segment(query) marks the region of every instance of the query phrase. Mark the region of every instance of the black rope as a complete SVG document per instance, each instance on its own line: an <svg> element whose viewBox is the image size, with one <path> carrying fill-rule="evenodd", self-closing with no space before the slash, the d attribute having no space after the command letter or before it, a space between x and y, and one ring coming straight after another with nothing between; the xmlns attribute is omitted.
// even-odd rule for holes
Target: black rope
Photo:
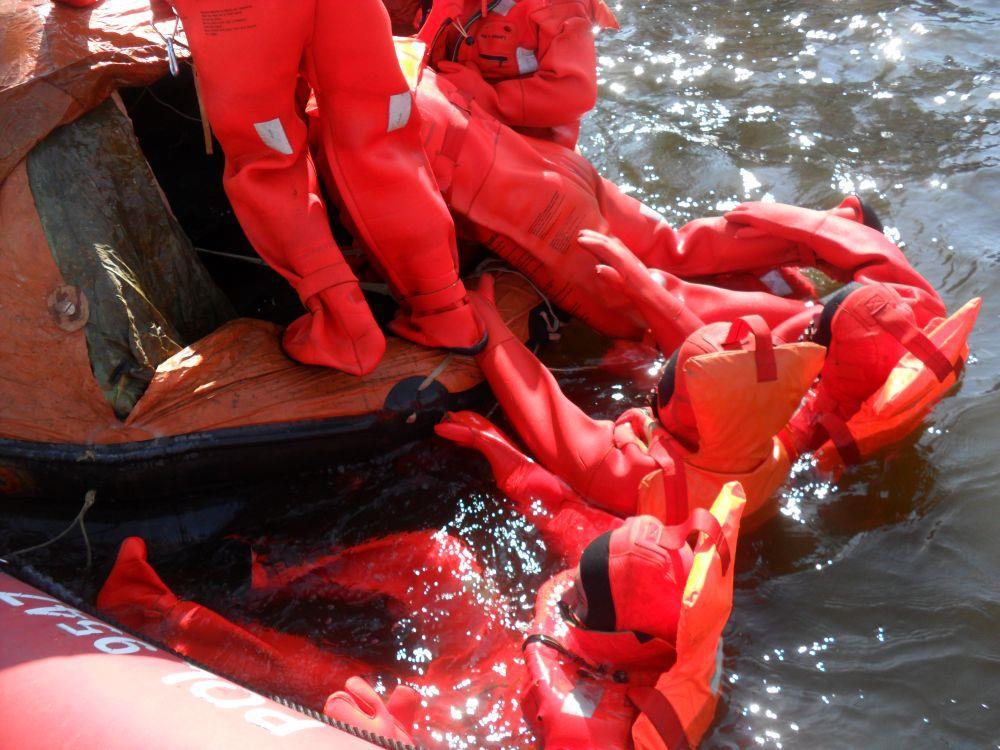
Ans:
<svg viewBox="0 0 1000 750"><path fill-rule="evenodd" d="M198 669L224 677L237 685L315 720L357 737L386 750L426 750L422 747L408 744L379 735L332 718L323 713L278 694L261 691L238 677L225 673L182 654L165 645L97 610L78 595L28 564L21 563L15 564L7 560L0 559L0 570L60 600L87 615L101 619L128 634L144 642L152 642L162 650Z"/></svg>

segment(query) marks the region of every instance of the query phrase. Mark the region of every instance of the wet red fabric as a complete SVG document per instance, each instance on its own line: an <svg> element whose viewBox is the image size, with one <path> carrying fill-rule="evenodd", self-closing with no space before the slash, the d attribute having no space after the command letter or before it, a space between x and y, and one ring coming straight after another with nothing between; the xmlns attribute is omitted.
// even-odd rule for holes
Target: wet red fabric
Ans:
<svg viewBox="0 0 1000 750"><path fill-rule="evenodd" d="M968 353L967 342L979 312L981 300L976 297L944 321L929 323L923 330L929 341L942 355L950 365L949 371L943 378L912 352L904 354L877 390L869 396L846 421L830 413L821 423L828 437L816 450L815 454L821 468L837 474L847 464L867 459L880 450L892 445L913 432L934 407L955 386Z"/></svg>
<svg viewBox="0 0 1000 750"><path fill-rule="evenodd" d="M416 663L373 664L371 668L409 683L432 699L418 709L413 733L418 740L431 740L433 732L462 736L468 728L465 722L467 700L476 701L482 715L495 716L494 726L517 727L520 713L509 675L517 668L518 638L504 623L500 600L469 547L445 532L417 531L390 535L311 557L299 565L277 566L260 559L255 565L253 587L257 596L272 592L322 598L341 592L387 597L402 627L419 636L421 655Z"/></svg>
<svg viewBox="0 0 1000 750"><path fill-rule="evenodd" d="M718 696L718 660L721 634L732 606L732 562L744 500L738 484L731 484L711 504L711 535L699 536L692 550L685 541L687 528L668 527L649 517L631 518L611 534L609 549L611 556L610 578L620 629L606 632L583 629L564 618L562 604L578 599L576 570L567 571L550 579L537 594L535 616L525 641L526 680L522 697L525 715L544 748L563 750L591 748L624 748L670 750L697 745L709 722ZM652 638L639 639L630 627L644 627Z"/></svg>
<svg viewBox="0 0 1000 750"><path fill-rule="evenodd" d="M577 142L581 117L593 107L597 96L597 68L594 27L617 28L617 21L601 0L501 0L489 4L490 10L483 16L481 0L437 0L419 36L430 45L429 58L432 66L469 98L494 117L522 133L549 140L571 149Z"/></svg>
<svg viewBox="0 0 1000 750"><path fill-rule="evenodd" d="M527 678L522 695L525 716L539 740L539 747L557 750L588 750L592 748L631 748L631 727L639 713L628 697L630 689L653 686L675 661L676 655L673 640L654 639L641 643L632 632L594 633L569 625L559 611L559 603L572 593L575 572L571 570L549 580L539 591L534 619L528 631L525 650ZM668 598L676 611L680 609L680 590L657 593L657 598ZM532 635L544 636L552 641L533 641Z"/></svg>
<svg viewBox="0 0 1000 750"><path fill-rule="evenodd" d="M407 682L430 699L425 706L413 707L407 690L387 707L403 729L420 741L433 742L433 732L465 736L466 701L477 700L484 715L493 715L497 726L518 727L521 718L516 693L520 635L506 626L499 612L500 602L470 550L462 542L442 532L420 531L392 535L313 557L300 565L277 566L259 558L254 563L252 587L256 599L272 594L334 598L345 595L373 595L387 598L398 626L420 634L419 657L414 664L372 660L369 664L317 646L304 637L278 632L249 621L238 624L201 605L176 597L147 563L143 540L131 538L123 544L117 563L99 595L98 606L105 613L210 668L252 684L255 688L288 696L318 710L328 706L336 713L360 711L358 690L330 703L327 699L352 676L380 674ZM365 713L379 726L391 720L373 704ZM406 713L412 706L417 712L412 724Z"/></svg>
<svg viewBox="0 0 1000 750"><path fill-rule="evenodd" d="M473 412L464 411L448 414L434 429L438 435L460 445L477 450L488 460L498 487L521 514L535 526L549 550L570 565L576 565L585 545L600 534L618 527L623 523L622 519L588 503L562 479L524 454L507 435L484 417Z"/></svg>
<svg viewBox="0 0 1000 750"><path fill-rule="evenodd" d="M373 594L390 598L401 621L413 623L425 655L418 670L379 664L363 664L335 653L320 650L303 637L278 633L253 623L239 625L202 606L176 597L146 562L145 545L137 538L127 540L97 602L107 614L209 667L245 681L260 689L290 696L312 707L324 706L329 715L404 741L409 735L422 742L434 742L442 736L468 737L465 719L467 700L478 702L480 715L489 716L490 726L515 732L522 712L518 686L526 673L521 655L521 633L506 626L490 604L497 601L470 551L461 542L440 532L406 532L320 555L298 565L274 565L257 557L251 583L256 598L271 593L314 597ZM621 520L595 510L592 528L570 536L550 528L542 534L547 540L558 534L575 560L595 534L621 526ZM349 679L345 671L354 669L356 674L388 673L412 686L428 700L418 707L413 690L398 686L384 703L363 680ZM650 684L662 670L659 662L650 671ZM563 500L573 502L571 491L563 493Z"/></svg>
<svg viewBox="0 0 1000 750"><path fill-rule="evenodd" d="M360 662L323 651L306 639L287 634L252 623L240 625L197 603L180 599L166 586L147 561L145 542L133 536L123 543L114 567L98 596L97 609L123 624L197 662L266 690L290 697L308 706L321 707L330 693L342 686L351 675L367 672L368 666Z"/></svg>
<svg viewBox="0 0 1000 750"><path fill-rule="evenodd" d="M304 362L329 366L359 374L373 370L386 347L352 273L332 237L313 162L307 147L307 128L295 95L300 77L306 77L328 117L319 117L325 155L341 201L403 306L393 329L407 338L430 346L471 347L483 337L458 278L453 224L439 195L419 143L419 116L412 112L412 97L395 58L387 16L379 0L334 5L314 0L290 4L271 0L174 0L192 49L207 115L227 157L224 184L238 218L256 250L297 289L309 313L288 327L283 344L292 356ZM358 75L357 60L365 60L365 75Z"/></svg>

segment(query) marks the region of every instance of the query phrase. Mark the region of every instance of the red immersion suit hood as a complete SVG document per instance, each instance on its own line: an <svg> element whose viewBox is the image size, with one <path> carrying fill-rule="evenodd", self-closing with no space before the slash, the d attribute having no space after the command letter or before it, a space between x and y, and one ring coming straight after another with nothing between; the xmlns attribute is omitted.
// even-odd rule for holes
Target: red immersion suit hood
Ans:
<svg viewBox="0 0 1000 750"><path fill-rule="evenodd" d="M726 323L714 323L702 327L687 337L667 362L657 388L656 399L657 416L664 428L683 444L692 448L698 445L698 426L687 385L686 367L690 359L702 355L723 351L722 343L726 338L730 326Z"/></svg>
<svg viewBox="0 0 1000 750"><path fill-rule="evenodd" d="M693 452L687 461L706 470L738 473L752 470L770 455L773 449L773 439L793 414L823 365L825 348L812 342L774 345L768 326L759 316L747 316L732 323L716 323L705 326L688 337L669 362L657 392L657 415L663 427L683 445Z"/></svg>
<svg viewBox="0 0 1000 750"><path fill-rule="evenodd" d="M588 545L581 558L578 571L578 583L587 602L587 612L582 624L586 629L598 631L628 631L672 643L676 633L682 595L693 558L691 550L686 543L674 550L660 543L665 526L652 516L637 516L628 519L620 528L598 537Z"/></svg>

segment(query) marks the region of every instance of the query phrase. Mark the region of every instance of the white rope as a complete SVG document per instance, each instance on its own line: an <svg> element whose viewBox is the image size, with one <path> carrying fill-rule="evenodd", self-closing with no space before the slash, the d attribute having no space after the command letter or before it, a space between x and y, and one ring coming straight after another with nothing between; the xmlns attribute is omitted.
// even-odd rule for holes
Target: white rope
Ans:
<svg viewBox="0 0 1000 750"><path fill-rule="evenodd" d="M267 266L267 263L261 258L214 250L199 247L195 247L195 251L202 253L247 262L254 264Z"/></svg>
<svg viewBox="0 0 1000 750"><path fill-rule="evenodd" d="M496 259L487 259L480 264L474 271L475 275L480 275L487 273L515 275L523 279L538 295L551 317L551 320L556 321L556 331L559 328L558 317L552 304L544 292L525 274L504 264ZM548 320L545 321L551 335L553 331Z"/></svg>
<svg viewBox="0 0 1000 750"><path fill-rule="evenodd" d="M1 557L12 557L38 550L46 547L58 541L68 534L78 524L86 546L86 568L90 568L92 561L92 551L84 520L85 513L94 505L96 498L96 490L90 489L86 494L80 511L65 529L55 536L46 541L39 544L11 551L0 556Z"/></svg>

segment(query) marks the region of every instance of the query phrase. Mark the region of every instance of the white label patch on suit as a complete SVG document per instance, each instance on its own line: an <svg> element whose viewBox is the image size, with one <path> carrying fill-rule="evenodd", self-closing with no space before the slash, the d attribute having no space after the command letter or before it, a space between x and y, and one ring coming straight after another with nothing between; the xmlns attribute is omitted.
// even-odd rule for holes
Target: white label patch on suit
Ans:
<svg viewBox="0 0 1000 750"><path fill-rule="evenodd" d="M265 145L278 152L289 156L293 153L291 145L284 130L279 118L276 118L265 122L254 123L254 128Z"/></svg>
<svg viewBox="0 0 1000 750"><path fill-rule="evenodd" d="M412 106L412 98L409 90L398 94L393 95L389 98L388 121L387 132L391 132L405 126L408 122L410 118Z"/></svg>
<svg viewBox="0 0 1000 750"><path fill-rule="evenodd" d="M759 278L763 282L773 294L784 297L792 294L793 290L781 275L777 269L772 269Z"/></svg>
<svg viewBox="0 0 1000 750"><path fill-rule="evenodd" d="M522 48L516 48L516 55L518 69L520 74L527 74L532 73L538 70L538 63L536 54L533 50Z"/></svg>
<svg viewBox="0 0 1000 750"><path fill-rule="evenodd" d="M561 711L566 714L583 718L591 718L600 702L604 689L598 685L582 682L574 686L573 690L563 700Z"/></svg>
<svg viewBox="0 0 1000 750"><path fill-rule="evenodd" d="M502 0L490 10L492 12L505 17L516 4L516 0Z"/></svg>

